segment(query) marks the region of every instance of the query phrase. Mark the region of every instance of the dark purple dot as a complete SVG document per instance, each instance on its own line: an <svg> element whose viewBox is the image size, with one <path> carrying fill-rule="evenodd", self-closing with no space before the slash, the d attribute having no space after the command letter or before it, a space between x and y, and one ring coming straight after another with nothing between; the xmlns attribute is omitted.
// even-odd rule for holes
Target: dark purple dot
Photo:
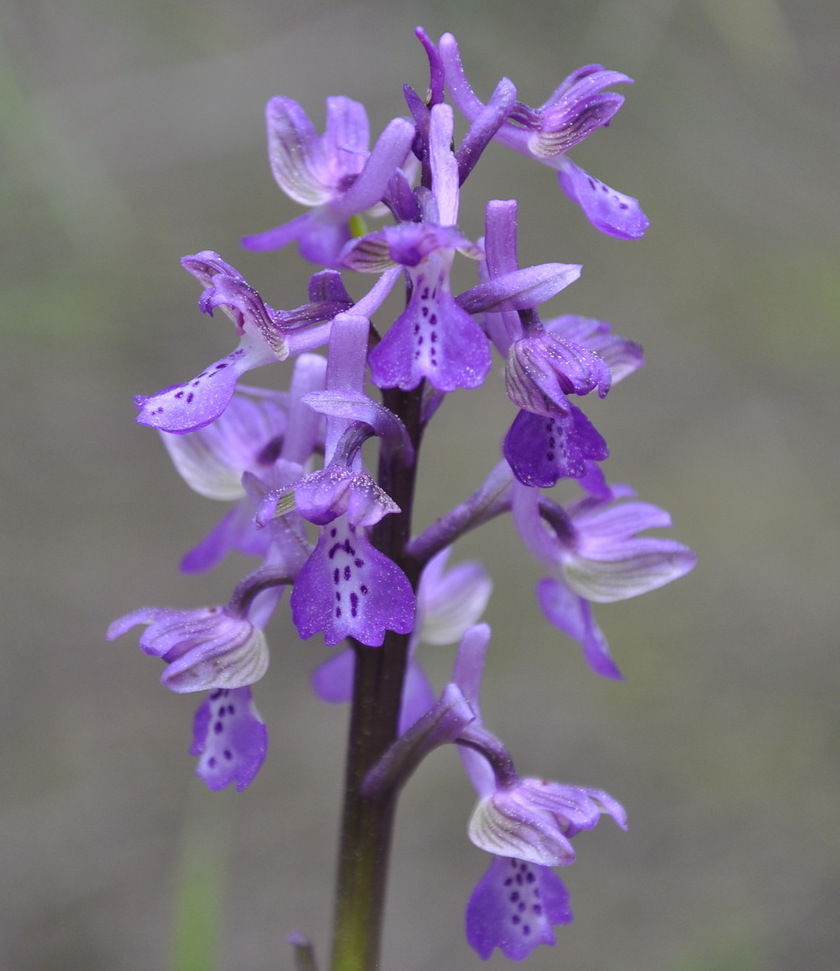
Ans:
<svg viewBox="0 0 840 971"><path fill-rule="evenodd" d="M176 392L174 396L176 399L180 399L184 396L184 392L185 391L181 390L177 392Z"/></svg>
<svg viewBox="0 0 840 971"><path fill-rule="evenodd" d="M231 750L229 749L225 749L223 753L225 759L229 761L233 761L233 754Z"/></svg>
<svg viewBox="0 0 840 971"><path fill-rule="evenodd" d="M194 393L190 392L187 396L186 400L188 404L191 404L194 399Z"/></svg>
<svg viewBox="0 0 840 971"><path fill-rule="evenodd" d="M211 769L215 768L217 761L215 757L210 757L208 760L208 765Z"/></svg>
<svg viewBox="0 0 840 971"><path fill-rule="evenodd" d="M224 728L222 721L216 721L214 725L214 733L218 734L222 733Z"/></svg>
<svg viewBox="0 0 840 971"><path fill-rule="evenodd" d="M521 919L518 914L514 914L511 919L513 924L517 925L521 923Z"/></svg>
<svg viewBox="0 0 840 971"><path fill-rule="evenodd" d="M349 581L352 576L352 571L350 566L346 565L343 570L343 574L345 581Z"/></svg>
<svg viewBox="0 0 840 971"><path fill-rule="evenodd" d="M526 936L530 935L531 931L530 925L524 924L521 930L524 936Z"/></svg>

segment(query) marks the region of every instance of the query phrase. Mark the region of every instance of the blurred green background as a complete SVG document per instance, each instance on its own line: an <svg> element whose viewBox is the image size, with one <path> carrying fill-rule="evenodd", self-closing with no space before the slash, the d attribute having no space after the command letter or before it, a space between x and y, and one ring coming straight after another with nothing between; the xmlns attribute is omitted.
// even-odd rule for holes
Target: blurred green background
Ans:
<svg viewBox="0 0 840 971"><path fill-rule="evenodd" d="M640 198L653 223L647 239L628 244L598 235L556 187L549 170L494 149L464 191L462 225L480 233L483 197L520 198L521 262L583 262L585 275L549 308L600 317L646 347L648 367L587 410L613 446L607 474L674 513L675 535L699 551L697 572L669 589L597 611L627 681L601 682L535 608L532 586L540 574L504 522L467 541L454 559L487 555L496 584L485 719L509 744L522 771L608 789L628 806L632 829L624 835L608 823L578 840L579 862L565 873L578 919L527 967L638 971L832 971L840 966L840 805L837 616L838 393L840 13L834 0L604 0L600 2L221 0L5 0L0 11L0 218L2 225L2 622L0 734L0 967L21 971L137 971L170 967L178 887L214 869L224 875L218 920L219 968L254 971L291 968L285 936L300 929L326 950L345 711L321 707L307 691L308 673L327 653L319 643L297 643L284 614L271 627L272 668L256 694L273 739L265 770L246 793L209 794L193 776L188 750L194 699L174 697L155 682L160 670L128 638L108 646L102 636L110 619L145 603L189 606L222 601L247 566L240 561L204 578L179 577L177 560L220 516L220 507L187 491L153 433L134 424L131 396L185 380L232 347L227 318L205 319L194 308L199 289L177 264L182 255L211 247L238 266L275 307L300 304L303 279L296 252L242 254L237 240L298 214L272 182L265 157L262 105L275 93L299 99L321 127L324 96L343 93L367 103L375 132L403 108L400 84L427 85L426 62L412 27L458 34L468 73L482 96L506 73L524 100L538 105L569 71L594 60L636 78L617 121L573 153L576 160L611 185ZM461 971L508 966L498 957L483 965L462 940L462 907L486 860L463 836L473 797L452 751L426 763L401 802L384 967L392 971ZM495 382L478 394L455 396L430 434L421 516L426 521L467 493L494 460L512 408ZM438 648L429 664L443 680L451 654Z"/></svg>

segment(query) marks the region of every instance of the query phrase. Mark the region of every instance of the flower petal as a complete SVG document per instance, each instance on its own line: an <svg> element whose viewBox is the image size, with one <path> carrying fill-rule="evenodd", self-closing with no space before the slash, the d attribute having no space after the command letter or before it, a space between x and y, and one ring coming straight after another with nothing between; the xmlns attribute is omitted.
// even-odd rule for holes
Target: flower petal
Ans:
<svg viewBox="0 0 840 971"><path fill-rule="evenodd" d="M612 189L586 172L566 157L561 157L557 163L559 182L566 195L580 206L591 223L600 231L619 238L634 239L643 237L649 225L649 221L636 199Z"/></svg>
<svg viewBox="0 0 840 971"><path fill-rule="evenodd" d="M568 892L563 883L549 868L507 857L494 857L488 870L478 883L470 898L466 913L466 933L468 942L483 960L488 959L497 946L506 958L517 961L524 960L540 944L553 946L557 943L551 926L570 923L573 919Z"/></svg>
<svg viewBox="0 0 840 971"><path fill-rule="evenodd" d="M237 689L220 689L213 692L197 710L194 721L193 738L190 754L199 757L196 773L211 790L218 791L235 782L237 791L243 791L255 778L265 758L268 742L268 732L252 701L250 688L245 687Z"/></svg>
<svg viewBox="0 0 840 971"><path fill-rule="evenodd" d="M348 635L369 646L381 646L387 629L404 634L411 632L414 624L414 595L407 577L391 560L372 546L363 528L356 530L342 518L322 528L317 546L297 577L291 599L292 617L302 639L322 631L327 645L336 645Z"/></svg>
<svg viewBox="0 0 840 971"><path fill-rule="evenodd" d="M594 617L590 603L576 594L565 584L554 578L544 578L537 586L538 600L547 619L569 637L581 644L585 660L596 674L616 680L622 680L622 674L610 655L608 643Z"/></svg>
<svg viewBox="0 0 840 971"><path fill-rule="evenodd" d="M553 487L563 477L581 478L589 471L588 461L602 461L608 457L609 452L605 441L581 410L569 403L569 413L565 415L547 416L520 410L504 440L503 451L517 479L526 486L545 488Z"/></svg>
<svg viewBox="0 0 840 971"><path fill-rule="evenodd" d="M222 414L232 399L239 378L247 371L277 361L274 351L259 337L246 333L241 339L237 349L226 357L212 364L190 382L170 387L150 396L135 396L135 404L139 411L136 421L162 431L181 434L203 428Z"/></svg>
<svg viewBox="0 0 840 971"><path fill-rule="evenodd" d="M371 377L378 387L412 390L425 378L439 391L450 392L460 388L474 388L481 385L489 372L492 362L488 340L474 319L457 305L448 288L449 262L431 255L412 275L413 289L409 305L370 354Z"/></svg>

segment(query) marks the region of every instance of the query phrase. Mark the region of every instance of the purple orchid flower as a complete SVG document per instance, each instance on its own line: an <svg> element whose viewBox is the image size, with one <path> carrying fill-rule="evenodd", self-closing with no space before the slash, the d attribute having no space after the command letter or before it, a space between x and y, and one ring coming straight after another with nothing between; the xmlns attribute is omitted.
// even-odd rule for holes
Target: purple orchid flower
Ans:
<svg viewBox="0 0 840 971"><path fill-rule="evenodd" d="M623 103L623 96L604 90L615 83L633 83L627 75L603 69L600 65L587 65L567 77L542 106L536 109L517 101L504 123L494 132L493 139L556 170L560 184L566 194L579 205L590 222L602 232L624 239L635 239L644 235L650 223L636 200L610 188L580 168L566 156L566 152L598 128L607 125ZM468 121L473 122L487 113L487 106L475 95L464 72L456 39L448 33L441 37L438 50L444 69L447 87L455 104Z"/></svg>
<svg viewBox="0 0 840 971"><path fill-rule="evenodd" d="M185 610L157 607L140 608L114 621L108 628L106 639L113 640L139 624L147 625L138 644L145 653L161 658L167 665L160 681L175 693L212 692L201 704L195 716L191 754L199 757L196 772L210 789L221 789L235 781L240 792L253 780L264 759L267 747L267 731L251 700L250 686L260 679L268 668L269 654L264 630L277 605L282 587L292 579L277 568L263 567L241 580L227 605Z"/></svg>
<svg viewBox="0 0 840 971"><path fill-rule="evenodd" d="M237 348L226 357L210 365L191 381L165 389L152 396L135 396L135 403L140 411L136 421L165 432L181 434L201 429L220 416L231 402L238 380L248 371L318 347L329 338L329 323L314 329L301 326L326 321L353 303L336 272L326 271L312 276L309 287L310 302L292 311L277 311L270 308L236 270L211 250L183 258L182 263L205 287L198 303L202 311L211 315L216 307L221 307L234 323L240 339Z"/></svg>
<svg viewBox="0 0 840 971"><path fill-rule="evenodd" d="M569 840L585 829L594 828L603 812L612 816L621 828L626 828L626 816L620 804L605 792L535 779L521 779L516 775L510 756L500 741L484 729L480 709L480 688L490 631L486 625L477 625L464 633L452 677L476 718L461 731L459 750L469 777L480 798L469 825L470 841L493 855L490 867L478 882L466 909L466 933L469 944L486 960L497 946L508 959L523 960L540 944L556 945L553 927L573 920L568 891L550 867L572 864L576 856Z"/></svg>
<svg viewBox="0 0 840 971"><path fill-rule="evenodd" d="M534 491L515 483L512 494L513 517L523 541L532 554L552 571L552 576L542 580L538 586L538 599L547 619L582 646L585 659L595 673L620 680L621 673L610 655L606 639L592 615L591 602L612 602L637 596L669 583L690 572L696 564L696 555L687 547L673 540L656 537L639 537L638 533L650 528L671 527L671 519L667 512L649 504L623 500L633 493L620 486L603 498L591 495L564 509Z"/></svg>
<svg viewBox="0 0 840 971"><path fill-rule="evenodd" d="M600 397L607 395L613 378L607 362L586 342L596 333L601 338L597 346L607 348L620 365L629 354L620 340L615 344L602 334L600 322L581 323L581 318L558 318L550 327L542 325L534 310L541 294L533 293L530 305L520 303L519 308L530 312L524 315L505 308L485 313L485 325L494 343L506 357L505 381L509 398L521 409L503 440L504 455L519 482L532 487L552 487L562 477L583 477L594 462L604 460L609 454L606 442L579 408L569 402L568 395L585 395L596 389ZM518 272L516 202L496 202L489 203L486 214L484 281L486 286ZM566 275L568 283L577 278L580 267L569 266ZM566 335L583 338L578 342Z"/></svg>
<svg viewBox="0 0 840 971"><path fill-rule="evenodd" d="M613 334L607 322L567 314L546 322L537 342L526 347L524 340L515 342L511 349L506 374L509 396L523 407L504 439L503 451L517 479L527 486L548 488L564 477L583 478L590 473L593 463L607 459L609 451L605 441L581 410L562 396L569 393L582 394L592 384L600 393L643 365L642 349L636 344Z"/></svg>
<svg viewBox="0 0 840 971"><path fill-rule="evenodd" d="M326 132L319 136L309 118L298 103L288 98L276 97L267 102L266 115L270 166L280 188L296 202L311 207L311 211L290 222L263 233L244 237L242 244L253 251L277 249L297 240L301 255L312 262L329 267L339 267L341 250L351 237L350 220L379 203L386 194L390 178L405 162L415 130L407 120L398 118L390 122L372 150L368 152L369 126L364 106L346 97L327 98Z"/></svg>
<svg viewBox="0 0 840 971"><path fill-rule="evenodd" d="M327 468L340 452L339 445L347 446L347 470L355 479L348 490L346 477L337 476L341 488L335 489L336 477L331 484L329 475L305 482L301 493L312 518L323 523L316 547L296 577L290 603L295 624L302 639L321 631L327 644L334 645L349 636L368 646L381 646L387 629L404 634L413 630L415 602L411 584L400 568L370 543L365 525L356 525L347 518L349 512L361 523L376 515L394 511L395 507L384 504L388 497L380 490L374 493L364 489L358 443L346 444L355 438L356 421L366 426L379 421L363 393L369 324L367 317L343 314L335 318L331 332L327 373L327 390L333 397L326 423L325 464ZM385 423L393 430L393 421Z"/></svg>

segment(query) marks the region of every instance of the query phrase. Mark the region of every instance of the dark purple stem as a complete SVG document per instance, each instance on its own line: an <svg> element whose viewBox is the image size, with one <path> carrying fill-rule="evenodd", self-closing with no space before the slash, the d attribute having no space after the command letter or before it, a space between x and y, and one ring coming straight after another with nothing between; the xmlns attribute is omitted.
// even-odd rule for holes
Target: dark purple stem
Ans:
<svg viewBox="0 0 840 971"><path fill-rule="evenodd" d="M341 826L332 960L331 971L373 971L378 967L389 858L397 791L392 789L383 798L373 798L362 793L366 774L397 739L401 700L407 662L409 636L388 632L381 647L373 648L354 642L355 668L345 776L344 804ZM400 506L399 514L387 516L372 530L372 543L404 570L416 591L421 567L404 554L410 534L416 475L416 464L423 427L421 413L422 385L413 391L384 390L382 403L403 421L415 448L414 461L407 467L403 456L382 442L377 482Z"/></svg>

